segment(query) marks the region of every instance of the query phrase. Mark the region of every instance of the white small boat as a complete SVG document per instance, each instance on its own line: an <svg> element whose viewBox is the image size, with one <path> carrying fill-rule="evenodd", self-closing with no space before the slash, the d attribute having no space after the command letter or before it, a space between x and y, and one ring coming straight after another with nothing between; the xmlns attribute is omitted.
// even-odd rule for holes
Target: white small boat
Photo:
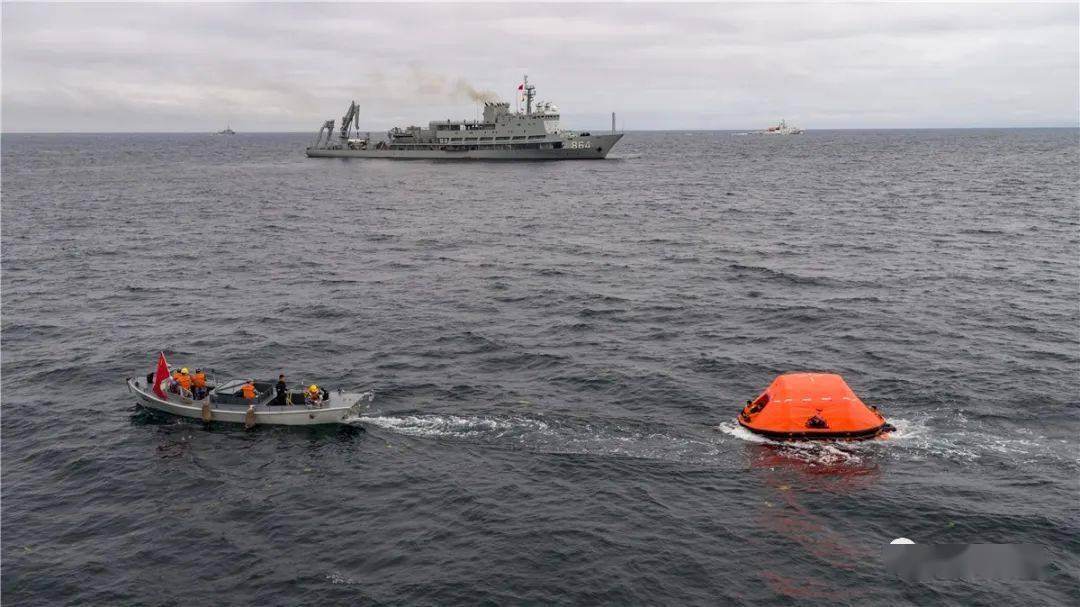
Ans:
<svg viewBox="0 0 1080 607"><path fill-rule="evenodd" d="M128 378L126 383L129 390L142 406L180 416L217 422L239 423L249 425L296 425L347 424L358 417L365 404L373 399L373 392L353 393L340 391L324 392L324 400L317 406L304 404L303 388L290 388L288 404L282 403L274 393L272 382L255 382L257 397L249 401L240 396L241 386L247 381L243 379L230 380L212 387L205 398L198 400L171 392L162 391L164 398L155 393L148 382L135 378Z"/></svg>

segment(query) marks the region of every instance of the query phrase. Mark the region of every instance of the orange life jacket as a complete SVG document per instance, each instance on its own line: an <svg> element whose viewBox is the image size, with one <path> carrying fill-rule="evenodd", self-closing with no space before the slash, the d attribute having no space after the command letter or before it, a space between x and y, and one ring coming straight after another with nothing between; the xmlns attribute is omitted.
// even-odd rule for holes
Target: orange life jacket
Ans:
<svg viewBox="0 0 1080 607"><path fill-rule="evenodd" d="M250 383L245 383L242 387L243 398L248 399L255 399L255 388L253 384L249 382Z"/></svg>
<svg viewBox="0 0 1080 607"><path fill-rule="evenodd" d="M194 387L199 388L206 388L206 378L204 372L196 372L192 377L192 382Z"/></svg>
<svg viewBox="0 0 1080 607"><path fill-rule="evenodd" d="M192 382L190 375L184 374L180 374L176 380L181 387L186 390L190 390Z"/></svg>
<svg viewBox="0 0 1080 607"><path fill-rule="evenodd" d="M174 380L178 381L180 376L181 375L179 370L172 372L171 377Z"/></svg>

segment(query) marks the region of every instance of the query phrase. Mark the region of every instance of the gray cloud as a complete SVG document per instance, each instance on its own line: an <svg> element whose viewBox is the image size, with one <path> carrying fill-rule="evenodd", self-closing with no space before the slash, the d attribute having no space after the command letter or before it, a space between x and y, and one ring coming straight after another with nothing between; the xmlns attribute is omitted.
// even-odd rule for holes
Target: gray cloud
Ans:
<svg viewBox="0 0 1080 607"><path fill-rule="evenodd" d="M609 111L618 111L626 128L753 128L784 118L808 128L955 126L1077 126L1080 109L1080 15L1076 4L555 5L219 4L199 5L3 4L2 123L4 131L208 131L230 124L239 130L314 130L325 118L338 116L352 98L362 105L361 126L373 130L438 118L475 116L475 100L500 98L513 101L522 73L527 71L543 99L558 101L567 127L597 128L606 124Z"/></svg>

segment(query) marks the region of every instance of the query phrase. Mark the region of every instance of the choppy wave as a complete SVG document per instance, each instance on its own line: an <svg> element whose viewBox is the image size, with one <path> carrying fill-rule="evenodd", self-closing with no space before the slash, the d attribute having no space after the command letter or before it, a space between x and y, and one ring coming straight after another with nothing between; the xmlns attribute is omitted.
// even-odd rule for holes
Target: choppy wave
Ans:
<svg viewBox="0 0 1080 607"><path fill-rule="evenodd" d="M1076 131L812 132L798 139L730 137L722 133L627 133L610 162L521 164L321 161L303 158L308 135L3 135L3 575L4 604L277 603L602 603L703 604L722 596L748 603L807 602L799 586L851 588L841 604L940 602L940 593L879 584L878 535L1034 543L1067 547L1076 499L1076 293L1078 152ZM134 414L122 378L146 373L158 350L213 367L380 391L358 430L277 428L251 432ZM733 424L738 406L782 372L797 369L840 371L863 398L881 407L899 431L883 439L856 443L774 443ZM964 590L966 601L981 604L1076 603L1049 586ZM166 562L175 580L202 579L206 584L160 584L138 572L149 562ZM295 563L324 563L305 574Z"/></svg>

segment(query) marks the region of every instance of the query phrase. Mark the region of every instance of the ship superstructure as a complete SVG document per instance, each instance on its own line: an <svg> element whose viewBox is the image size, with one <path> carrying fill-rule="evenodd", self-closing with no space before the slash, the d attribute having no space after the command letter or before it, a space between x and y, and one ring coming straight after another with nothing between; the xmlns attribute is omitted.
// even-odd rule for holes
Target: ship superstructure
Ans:
<svg viewBox="0 0 1080 607"><path fill-rule="evenodd" d="M598 134L562 130L559 109L554 103L535 100L535 85L529 85L527 75L520 87L525 99L524 111L511 111L509 102L484 102L482 119L476 120L452 120L430 121L427 127L413 126L393 128L386 133L386 138L374 140L369 133L361 134L359 130L359 106L353 100L336 131L333 119L326 121L306 153L310 157L355 157L409 159L455 158L507 160L576 159L603 159L623 135L615 132L615 119L612 113L612 133Z"/></svg>
<svg viewBox="0 0 1080 607"><path fill-rule="evenodd" d="M787 135L802 134L803 130L797 127L787 125L785 120L782 119L777 125L761 131L755 131L756 134L762 134L769 135L774 134Z"/></svg>

